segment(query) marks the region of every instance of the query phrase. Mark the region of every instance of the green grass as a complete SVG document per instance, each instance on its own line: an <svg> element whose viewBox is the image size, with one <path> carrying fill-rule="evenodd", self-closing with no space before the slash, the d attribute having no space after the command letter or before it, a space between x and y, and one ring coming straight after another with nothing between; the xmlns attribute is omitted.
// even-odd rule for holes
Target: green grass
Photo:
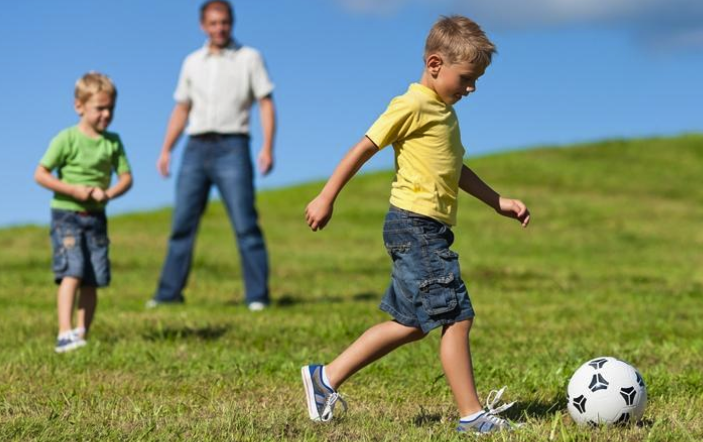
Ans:
<svg viewBox="0 0 703 442"><path fill-rule="evenodd" d="M342 419L327 425L308 421L299 376L301 364L329 361L368 327L388 318L376 308L388 282L389 266L380 234L393 174L385 172L357 177L343 192L330 225L322 232L310 233L303 220L304 206L322 186L318 183L260 193L259 208L272 259L273 309L253 315L242 306L242 284L233 236L221 205L212 203L202 223L185 306L146 312L142 305L152 294L164 255L171 211L166 210L111 218L113 285L100 293L100 303L89 346L71 354L55 355L55 288L51 281L48 233L44 226L0 229L0 440L363 440L466 440L452 432L457 416L438 358L438 333L395 352L356 375L343 388L351 409ZM519 401L507 415L528 424L523 431L481 440L654 441L697 441L703 439L703 228L703 135L689 135L675 138L611 141L562 149L545 148L472 159L467 162L501 193L523 199L531 208L534 223L526 230L467 197L461 199L455 245L477 314L471 342L480 395L508 384L507 398ZM565 388L571 374L582 362L599 355L613 355L637 366L648 384L649 402L642 425L628 428L580 428L566 414Z"/></svg>

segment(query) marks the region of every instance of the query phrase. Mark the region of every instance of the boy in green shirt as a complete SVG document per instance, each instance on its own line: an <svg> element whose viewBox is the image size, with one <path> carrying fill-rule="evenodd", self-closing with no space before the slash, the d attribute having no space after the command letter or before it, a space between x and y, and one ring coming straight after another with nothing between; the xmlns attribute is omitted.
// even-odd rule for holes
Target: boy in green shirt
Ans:
<svg viewBox="0 0 703 442"><path fill-rule="evenodd" d="M477 24L464 16L442 17L433 27L426 41L424 70L420 82L412 84L404 95L394 98L387 109L339 164L321 192L306 208L306 221L313 231L324 228L331 218L335 201L344 186L379 149L392 144L395 154L396 176L391 189L390 208L385 220L383 236L386 249L393 262L391 282L380 305L393 319L373 326L328 365L305 365L301 370L310 418L316 421L332 420L336 402L341 400L337 390L343 382L364 367L402 345L424 338L432 329L441 328L440 359L459 411L458 432L487 433L511 428L511 424L497 414L513 404L494 408L503 391L492 393L485 410L482 406L475 387L469 343L469 333L475 313L459 269L458 255L449 248L455 239L450 227L456 224L458 190L463 190L491 207L499 214L517 219L524 228L530 222L530 213L521 201L500 196L463 163L464 150L453 105L475 90L476 83L490 63L495 48Z"/></svg>
<svg viewBox="0 0 703 442"><path fill-rule="evenodd" d="M105 131L112 120L117 93L115 86L107 76L92 71L79 79L75 88L75 109L80 118L78 125L63 130L52 140L35 173L36 182L55 193L52 202L51 233L55 282L59 285L57 298L59 330L55 351L60 354L86 345L86 337L94 316L97 304L97 288L109 286L110 279L110 266L108 252L107 219L104 211L108 201L125 193L132 186L132 176L123 145L118 135ZM74 297L80 287L76 327L72 326ZM119 176L116 184L110 187L113 170ZM53 170L57 171L57 177L52 174Z"/></svg>

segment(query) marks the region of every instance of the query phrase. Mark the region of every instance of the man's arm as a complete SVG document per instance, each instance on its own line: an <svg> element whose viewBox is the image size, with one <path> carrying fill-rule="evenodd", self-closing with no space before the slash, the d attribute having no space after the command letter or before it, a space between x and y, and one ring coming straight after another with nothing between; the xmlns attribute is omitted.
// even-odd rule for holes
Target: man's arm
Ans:
<svg viewBox="0 0 703 442"><path fill-rule="evenodd" d="M522 201L515 199L506 198L502 197L487 184L482 180L469 168L463 164L459 183L459 187L463 190L494 209L498 213L504 216L514 218L521 222L522 227L526 227L530 221L530 212Z"/></svg>
<svg viewBox="0 0 703 442"><path fill-rule="evenodd" d="M314 200L310 202L306 208L306 221L313 231L324 228L331 218L333 210L333 205L338 195L346 184L370 158L378 152L376 145L368 138L364 137L361 141L356 144L345 156L338 165L321 192Z"/></svg>
<svg viewBox="0 0 703 442"><path fill-rule="evenodd" d="M276 126L276 119L275 108L272 96L269 95L259 100L260 116L263 134L263 142L261 150L258 157L258 162L259 171L264 175L268 174L273 169L274 159L273 151Z"/></svg>
<svg viewBox="0 0 703 442"><path fill-rule="evenodd" d="M168 123L166 132L160 155L157 161L157 169L164 178L170 176L170 169L171 153L186 126L191 106L190 102L178 102L174 107Z"/></svg>

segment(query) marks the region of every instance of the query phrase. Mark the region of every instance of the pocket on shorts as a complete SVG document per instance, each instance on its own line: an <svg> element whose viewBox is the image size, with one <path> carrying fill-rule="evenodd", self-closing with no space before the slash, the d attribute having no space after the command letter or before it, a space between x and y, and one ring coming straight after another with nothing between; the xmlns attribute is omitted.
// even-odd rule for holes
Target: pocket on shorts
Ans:
<svg viewBox="0 0 703 442"><path fill-rule="evenodd" d="M452 311L456 309L458 305L458 300L456 290L456 283L453 273L445 276L425 280L419 285L421 301L426 312L429 316L435 316L444 314Z"/></svg>
<svg viewBox="0 0 703 442"><path fill-rule="evenodd" d="M54 273L60 274L66 270L68 266L68 258L66 250L63 246L54 251L52 261L52 269Z"/></svg>
<svg viewBox="0 0 703 442"><path fill-rule="evenodd" d="M403 243L398 243L392 244L386 243L385 245L388 255L394 260L398 258L409 251L412 245L410 242L405 242Z"/></svg>
<svg viewBox="0 0 703 442"><path fill-rule="evenodd" d="M88 241L90 248L94 250L95 249L103 248L108 247L110 243L109 238L105 235L96 235L89 236Z"/></svg>

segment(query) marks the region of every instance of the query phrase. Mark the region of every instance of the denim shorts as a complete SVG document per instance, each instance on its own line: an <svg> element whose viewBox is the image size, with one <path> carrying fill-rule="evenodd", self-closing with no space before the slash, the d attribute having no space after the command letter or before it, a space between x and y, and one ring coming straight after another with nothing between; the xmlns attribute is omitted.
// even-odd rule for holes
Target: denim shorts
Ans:
<svg viewBox="0 0 703 442"><path fill-rule="evenodd" d="M107 233L107 219L104 212L79 212L56 209L51 210L51 239L53 251L53 257L52 264L55 282L59 284L64 277L74 277L80 279L82 286L97 287L104 287L110 284L110 265L108 252L109 244Z"/></svg>
<svg viewBox="0 0 703 442"><path fill-rule="evenodd" d="M474 311L465 285L461 278L457 253L450 250L455 237L448 226L436 220L391 206L385 219L383 235L386 249L393 262L391 282L380 305L380 309L388 313L399 323L406 326L420 328L426 333L435 328L474 317Z"/></svg>

